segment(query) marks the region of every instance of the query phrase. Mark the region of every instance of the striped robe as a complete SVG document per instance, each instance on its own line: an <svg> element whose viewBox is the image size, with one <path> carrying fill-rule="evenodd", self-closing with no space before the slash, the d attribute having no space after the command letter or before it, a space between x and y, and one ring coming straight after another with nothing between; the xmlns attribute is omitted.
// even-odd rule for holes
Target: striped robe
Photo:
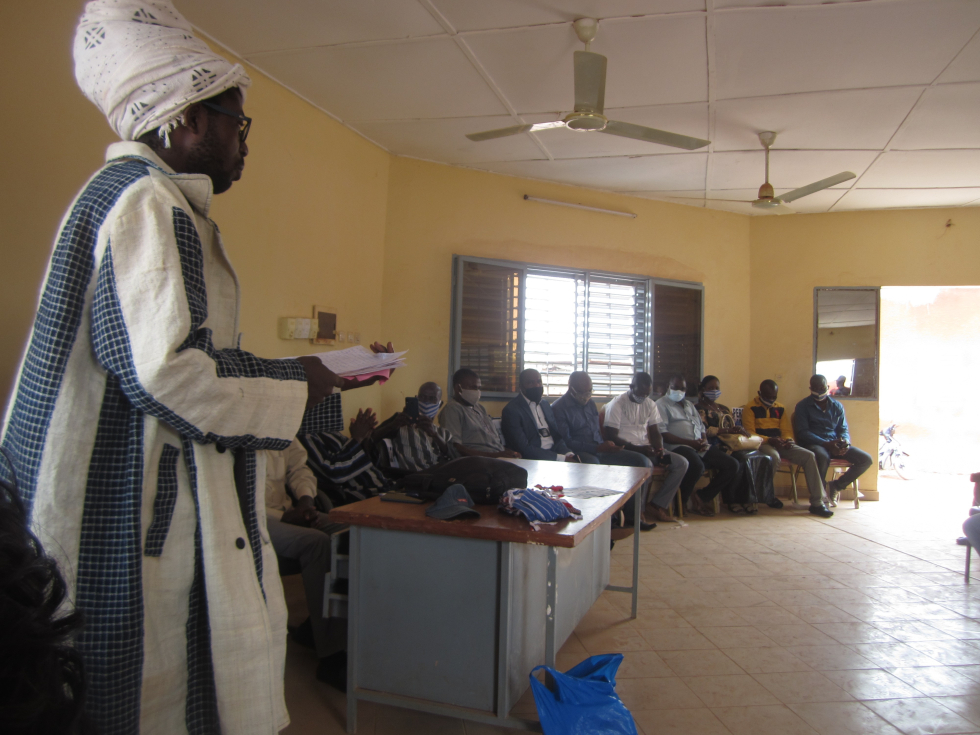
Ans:
<svg viewBox="0 0 980 735"><path fill-rule="evenodd" d="M266 530L262 484L266 449L285 449L299 429L307 396L304 370L297 360L264 360L238 349L239 286L216 227L207 217L213 189L206 175L175 175L149 148L137 143L116 143L108 149L107 163L80 192L63 222L46 275L36 317L4 424L2 446L11 454L34 529L67 578L73 602L86 621L77 643L83 657L89 689L87 708L103 735L145 733L275 733L288 723L284 700L285 610L276 561Z"/></svg>

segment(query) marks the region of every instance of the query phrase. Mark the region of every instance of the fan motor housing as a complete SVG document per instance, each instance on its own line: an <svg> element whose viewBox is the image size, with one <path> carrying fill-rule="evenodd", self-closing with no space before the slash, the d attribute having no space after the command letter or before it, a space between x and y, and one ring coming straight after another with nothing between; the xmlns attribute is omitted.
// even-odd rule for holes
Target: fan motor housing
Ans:
<svg viewBox="0 0 980 735"><path fill-rule="evenodd" d="M600 131L604 129L608 122L607 118L597 113L585 112L572 112L564 120L568 128L579 132Z"/></svg>

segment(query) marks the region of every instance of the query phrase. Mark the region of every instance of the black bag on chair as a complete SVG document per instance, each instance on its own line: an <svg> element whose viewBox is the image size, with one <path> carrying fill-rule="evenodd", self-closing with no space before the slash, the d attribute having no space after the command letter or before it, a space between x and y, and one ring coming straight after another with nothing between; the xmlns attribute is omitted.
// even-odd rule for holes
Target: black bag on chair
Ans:
<svg viewBox="0 0 980 735"><path fill-rule="evenodd" d="M411 493L428 500L436 500L452 484L462 484L476 504L497 504L504 493L511 488L527 488L528 474L524 468L512 463L498 459L482 457L462 457L421 472L406 476L398 484L406 492Z"/></svg>

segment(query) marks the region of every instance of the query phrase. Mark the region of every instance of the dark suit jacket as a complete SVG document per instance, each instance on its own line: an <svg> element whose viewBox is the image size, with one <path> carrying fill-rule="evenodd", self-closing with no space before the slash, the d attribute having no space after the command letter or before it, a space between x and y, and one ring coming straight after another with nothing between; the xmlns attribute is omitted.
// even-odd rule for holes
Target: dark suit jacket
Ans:
<svg viewBox="0 0 980 735"><path fill-rule="evenodd" d="M556 454L567 454L569 450L558 430L552 409L547 399L542 399L540 405L554 442L552 449L548 450L541 449L541 437L538 431L537 424L526 399L520 393L503 408L501 424L506 447L520 453L523 459L554 460Z"/></svg>

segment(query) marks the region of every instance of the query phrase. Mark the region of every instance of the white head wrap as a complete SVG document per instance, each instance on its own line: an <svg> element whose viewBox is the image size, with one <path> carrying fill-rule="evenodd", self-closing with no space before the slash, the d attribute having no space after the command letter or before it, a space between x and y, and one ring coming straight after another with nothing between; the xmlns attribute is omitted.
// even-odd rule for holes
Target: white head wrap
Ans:
<svg viewBox="0 0 980 735"><path fill-rule="evenodd" d="M106 116L112 129L124 140L134 140L149 131L159 128L165 145L169 146L169 132L174 129L188 106L237 86L244 92L251 82L243 67L214 54L204 43L193 36L191 27L168 0L94 0L87 4L76 31L74 43L75 77L82 91Z"/></svg>

